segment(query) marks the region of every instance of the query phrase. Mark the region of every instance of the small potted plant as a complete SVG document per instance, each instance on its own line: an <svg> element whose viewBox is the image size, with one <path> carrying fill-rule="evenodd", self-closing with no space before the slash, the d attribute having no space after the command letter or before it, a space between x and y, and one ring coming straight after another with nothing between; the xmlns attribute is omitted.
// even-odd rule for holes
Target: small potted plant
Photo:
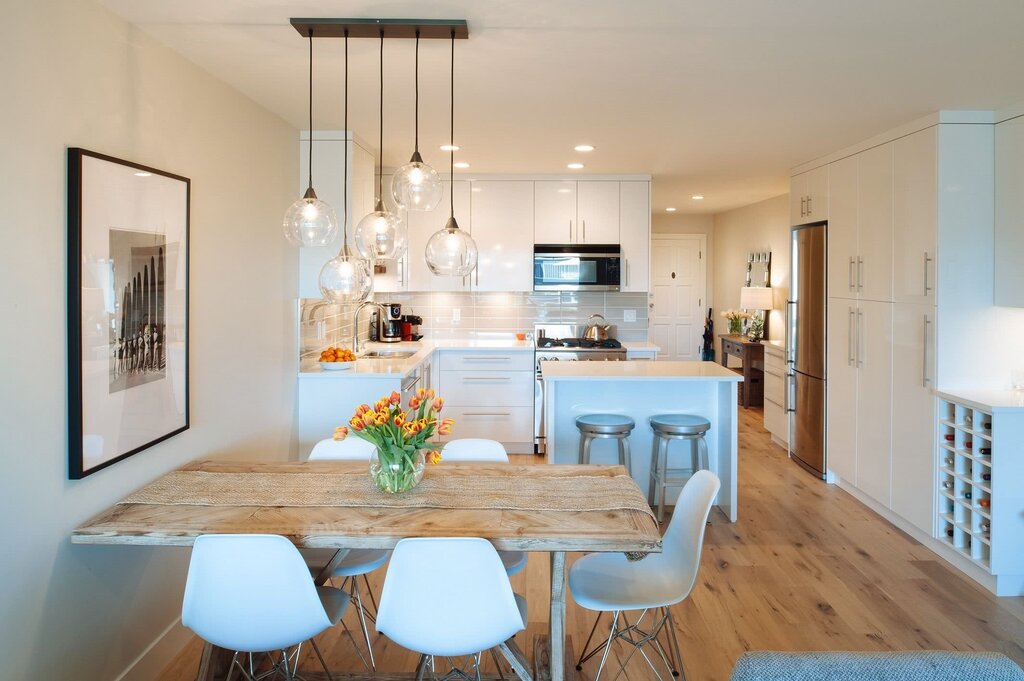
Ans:
<svg viewBox="0 0 1024 681"><path fill-rule="evenodd" d="M764 321L762 316L759 312L752 317L748 330L748 337L751 342L759 342L763 339L764 331Z"/></svg>

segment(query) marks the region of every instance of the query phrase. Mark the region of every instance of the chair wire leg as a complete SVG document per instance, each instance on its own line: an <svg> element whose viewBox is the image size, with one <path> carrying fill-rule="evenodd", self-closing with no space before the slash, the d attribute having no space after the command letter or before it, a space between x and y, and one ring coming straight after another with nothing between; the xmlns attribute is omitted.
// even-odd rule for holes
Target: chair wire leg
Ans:
<svg viewBox="0 0 1024 681"><path fill-rule="evenodd" d="M310 639L310 643L327 677L328 681L333 681L333 678L319 648L314 639ZM296 659L296 671L297 669L297 661Z"/></svg>
<svg viewBox="0 0 1024 681"><path fill-rule="evenodd" d="M239 666L238 659L240 653L236 651L233 656L231 663L229 667L228 673L225 681L232 681L237 667Z"/></svg>
<svg viewBox="0 0 1024 681"><path fill-rule="evenodd" d="M669 629L669 636L674 653L673 658L677 661L674 670L673 676L677 676L681 678L685 681L685 675L684 664L677 638L673 616L670 608L666 606L666 613Z"/></svg>
<svg viewBox="0 0 1024 681"><path fill-rule="evenodd" d="M600 621L604 615L604 611L599 611L596 618L590 633L586 641L581 650L579 658L576 665L576 670L578 671L582 669L582 665L596 650L587 655L587 649L592 639Z"/></svg>
<svg viewBox="0 0 1024 681"><path fill-rule="evenodd" d="M502 681L505 679L502 667L496 652L494 648L489 649L489 653L496 667L499 676Z"/></svg>
<svg viewBox="0 0 1024 681"><path fill-rule="evenodd" d="M422 681L425 679L425 675L428 668L428 656L424 654L420 658L420 659L416 669L416 681Z"/></svg>
<svg viewBox="0 0 1024 681"><path fill-rule="evenodd" d="M595 676L595 681L599 680L602 672L607 660L608 655L610 651L612 642L616 635L617 627L620 611L615 611L613 616L608 638L604 646L604 649L597 673Z"/></svg>
<svg viewBox="0 0 1024 681"><path fill-rule="evenodd" d="M359 588L358 579L354 577L351 581L352 591L352 597L356 599L357 610L360 626L367 648L370 664L367 668L368 671L376 671L375 662L369 633L361 594Z"/></svg>
<svg viewBox="0 0 1024 681"><path fill-rule="evenodd" d="M360 645L356 643L356 641L345 621L342 618L341 622L344 632L349 639L353 646L357 655L364 666L369 670L369 666L365 658L362 653Z"/></svg>
<svg viewBox="0 0 1024 681"><path fill-rule="evenodd" d="M364 572L363 578L366 588L366 592L370 599L373 609L372 615L369 615L372 621L376 622L377 610L377 603L372 589L368 580L368 575Z"/></svg>

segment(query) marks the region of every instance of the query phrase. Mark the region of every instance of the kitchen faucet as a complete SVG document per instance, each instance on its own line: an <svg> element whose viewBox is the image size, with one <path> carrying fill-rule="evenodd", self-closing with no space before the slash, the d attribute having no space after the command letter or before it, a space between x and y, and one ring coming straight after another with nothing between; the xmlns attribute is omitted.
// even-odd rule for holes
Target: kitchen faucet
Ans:
<svg viewBox="0 0 1024 681"><path fill-rule="evenodd" d="M352 349L353 353L358 354L359 350L358 346L359 340L359 319L360 313L366 306L373 306L377 308L382 320L384 315L386 315L386 311L382 304L371 301L364 301L358 305L354 313L353 320L353 334Z"/></svg>

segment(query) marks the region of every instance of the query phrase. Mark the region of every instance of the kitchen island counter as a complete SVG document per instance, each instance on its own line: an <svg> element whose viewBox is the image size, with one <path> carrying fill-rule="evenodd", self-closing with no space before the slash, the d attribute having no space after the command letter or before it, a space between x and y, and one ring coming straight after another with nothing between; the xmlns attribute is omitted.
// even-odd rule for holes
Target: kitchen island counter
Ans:
<svg viewBox="0 0 1024 681"><path fill-rule="evenodd" d="M583 414L610 413L625 415L634 419L636 426L629 438L631 449L631 473L643 491L648 490L653 436L648 420L655 414L682 413L703 416L711 422L711 429L705 434L710 468L723 482L716 504L731 522L737 519L737 418L737 387L742 377L714 362L686 361L627 361L623 362L544 362L541 368L544 386L544 416L548 463L576 464L579 456L579 434L574 420ZM598 438L591 446L591 464L618 464L615 441ZM689 461L688 446L685 441L675 441L670 445L669 462L670 467L682 467ZM669 488L666 503L673 504L679 490Z"/></svg>

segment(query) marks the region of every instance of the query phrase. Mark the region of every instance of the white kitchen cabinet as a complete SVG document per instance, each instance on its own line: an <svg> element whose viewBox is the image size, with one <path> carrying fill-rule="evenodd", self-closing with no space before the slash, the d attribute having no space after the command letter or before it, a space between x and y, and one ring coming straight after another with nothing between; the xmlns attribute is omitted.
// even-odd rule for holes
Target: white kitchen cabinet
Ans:
<svg viewBox="0 0 1024 681"><path fill-rule="evenodd" d="M620 183L620 209L619 232L621 243L623 265L622 269L621 290L625 292L646 292L650 290L650 259L651 237L650 182L645 181L625 181Z"/></svg>
<svg viewBox="0 0 1024 681"><path fill-rule="evenodd" d="M893 276L894 298L896 302L936 304L936 255L938 212L937 145L938 128L934 126L901 138L894 141L893 196Z"/></svg>
<svg viewBox="0 0 1024 681"><path fill-rule="evenodd" d="M764 386L763 425L771 434L773 441L784 447L788 444L788 415L786 411L786 367L783 347L770 342L764 342Z"/></svg>
<svg viewBox="0 0 1024 681"><path fill-rule="evenodd" d="M825 165L799 174L791 178L790 201L790 218L792 226L822 221L829 219L829 166Z"/></svg>
<svg viewBox="0 0 1024 681"><path fill-rule="evenodd" d="M826 432L826 467L842 480L852 485L857 485L857 425L858 419L857 382L858 372L856 366L855 350L857 322L857 302L847 299L829 298L827 312L827 374L826 393L827 409Z"/></svg>
<svg viewBox="0 0 1024 681"><path fill-rule="evenodd" d="M935 334L935 309L932 305L898 303L894 306L893 325L892 393L892 510L929 535L933 530L934 506L934 485L925 484L933 473L935 466L935 401L932 392L934 386Z"/></svg>
<svg viewBox="0 0 1024 681"><path fill-rule="evenodd" d="M995 304L1001 306L1024 307L1024 115L1002 122L995 126L995 245L994 271L995 277L994 296Z"/></svg>
<svg viewBox="0 0 1024 681"><path fill-rule="evenodd" d="M438 292L470 291L469 277L459 277L437 276L430 272L425 260L425 251L426 243L433 234L445 226L451 212L451 185L446 180L441 203L432 211L408 211L409 247L407 258L409 274L409 291ZM456 181L454 189L455 205L455 215L460 227L473 235L473 226L471 206L471 184L467 181Z"/></svg>
<svg viewBox="0 0 1024 681"><path fill-rule="evenodd" d="M861 300L857 309L856 360L858 374L857 405L857 487L886 507L891 507L891 441L892 419L893 303Z"/></svg>
<svg viewBox="0 0 1024 681"><path fill-rule="evenodd" d="M615 181L578 181L577 188L577 218L578 224L574 242L582 244L620 244L619 210L620 206L620 183Z"/></svg>
<svg viewBox="0 0 1024 681"><path fill-rule="evenodd" d="M829 165L829 198L830 216L827 228L828 276L827 290L830 297L853 299L857 298L856 275L858 248L858 162L856 156L850 156Z"/></svg>
<svg viewBox="0 0 1024 681"><path fill-rule="evenodd" d="M410 258L408 249L400 259L380 260L374 264L373 273L374 293L402 292L408 290ZM409 225L408 218L409 212L397 205L390 191L393 174L384 174L381 180L381 190L386 209L397 216L407 229ZM378 186L374 172L376 168L371 168L370 192L363 191L362 195L366 203L365 209L354 213L354 221L349 233L350 239L354 237L354 226L364 217L375 209Z"/></svg>
<svg viewBox="0 0 1024 681"><path fill-rule="evenodd" d="M577 181L534 181L534 240L536 244L552 245L573 243L577 224Z"/></svg>
<svg viewBox="0 0 1024 681"><path fill-rule="evenodd" d="M313 182L318 198L329 205L336 211L339 221L339 233L332 242L324 246L298 248L299 272L299 298L322 298L318 281L322 265L339 253L341 242L341 220L344 212L343 173L343 164L346 153L352 153L343 132L329 133L316 134L313 153ZM301 198L309 183L309 148L308 133L303 133L304 138L299 145L300 176L295 199ZM281 206L282 215L288 206Z"/></svg>
<svg viewBox="0 0 1024 681"><path fill-rule="evenodd" d="M860 299L892 302L893 238L893 163L892 144L888 143L867 150L857 155L858 163L858 247L857 280Z"/></svg>
<svg viewBox="0 0 1024 681"><path fill-rule="evenodd" d="M479 250L479 259L476 271L471 275L473 289L479 291L524 292L533 290L533 257L534 183L529 181L473 181L471 208L474 239Z"/></svg>

